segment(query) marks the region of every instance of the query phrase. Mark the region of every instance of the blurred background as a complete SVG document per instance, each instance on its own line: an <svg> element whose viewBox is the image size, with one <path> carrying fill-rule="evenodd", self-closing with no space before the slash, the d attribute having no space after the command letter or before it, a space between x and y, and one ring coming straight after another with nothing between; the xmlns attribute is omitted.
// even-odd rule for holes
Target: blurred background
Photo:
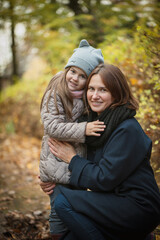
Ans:
<svg viewBox="0 0 160 240"><path fill-rule="evenodd" d="M156 171L160 166L159 156L160 150L160 146L159 142L160 138L160 107L159 103L160 95L160 0L130 0L126 1L118 0L88 0L84 1L68 0L0 0L0 84L1 96L0 103L1 105L0 136L3 140L9 134L24 134L41 138L43 132L40 121L39 108L40 101L46 87L52 76L58 71L63 69L73 51L78 45L80 40L84 38L88 40L93 47L101 48L106 62L119 66L128 78L130 82L135 95L140 100L140 107L137 116L146 131L153 141L153 166Z"/></svg>
<svg viewBox="0 0 160 240"><path fill-rule="evenodd" d="M26 173L26 182L30 182L32 187L38 173L38 165L41 142L41 138L43 134L43 128L40 119L40 113L39 108L41 99L47 85L53 75L63 69L73 51L78 45L81 39L87 39L90 44L97 48L101 48L106 62L117 65L124 73L127 77L135 96L139 99L140 107L137 113L137 118L146 132L153 142L153 149L151 162L157 181L160 187L160 75L160 0L77 0L0 0L0 115L0 137L1 149L0 158L3 165L1 165L0 186L3 186L0 195L4 197L5 193L4 187L9 189L8 176L6 172L16 181L20 173ZM11 193L10 206L13 204L13 209L18 209L18 205L14 203L18 189ZM12 164L19 167L13 171ZM4 203L1 208L7 208ZM17 189L17 185L15 184L13 189ZM30 199L30 204L33 199L33 195Z"/></svg>

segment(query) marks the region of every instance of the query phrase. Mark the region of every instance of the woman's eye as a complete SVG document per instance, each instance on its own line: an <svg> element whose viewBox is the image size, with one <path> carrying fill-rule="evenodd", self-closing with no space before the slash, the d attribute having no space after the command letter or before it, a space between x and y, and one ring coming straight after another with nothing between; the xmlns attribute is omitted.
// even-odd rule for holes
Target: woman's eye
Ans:
<svg viewBox="0 0 160 240"><path fill-rule="evenodd" d="M101 89L101 92L106 92L108 90L106 89Z"/></svg>
<svg viewBox="0 0 160 240"><path fill-rule="evenodd" d="M91 87L88 88L89 91L93 91L95 89Z"/></svg>

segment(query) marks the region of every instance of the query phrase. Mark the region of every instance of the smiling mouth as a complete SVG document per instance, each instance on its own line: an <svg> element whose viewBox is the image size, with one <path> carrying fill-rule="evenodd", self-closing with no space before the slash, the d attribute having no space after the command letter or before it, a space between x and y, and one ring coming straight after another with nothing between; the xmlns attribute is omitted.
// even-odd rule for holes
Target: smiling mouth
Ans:
<svg viewBox="0 0 160 240"><path fill-rule="evenodd" d="M90 103L94 106L98 106L102 104L102 102L92 102Z"/></svg>
<svg viewBox="0 0 160 240"><path fill-rule="evenodd" d="M76 87L78 85L76 83L72 82L70 82L70 84L71 86Z"/></svg>

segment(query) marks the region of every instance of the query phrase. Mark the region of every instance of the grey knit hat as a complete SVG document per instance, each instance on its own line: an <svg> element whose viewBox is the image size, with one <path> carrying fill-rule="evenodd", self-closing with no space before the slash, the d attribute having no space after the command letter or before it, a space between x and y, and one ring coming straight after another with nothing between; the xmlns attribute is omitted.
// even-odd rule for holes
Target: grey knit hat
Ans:
<svg viewBox="0 0 160 240"><path fill-rule="evenodd" d="M97 66L101 63L104 63L104 59L102 54L101 49L96 49L89 45L88 41L84 39L82 40L81 40L78 48L74 49L74 52L72 56L70 57L68 62L65 68L72 66L73 66L77 67L81 69L85 72L88 77L90 74L94 69Z"/></svg>

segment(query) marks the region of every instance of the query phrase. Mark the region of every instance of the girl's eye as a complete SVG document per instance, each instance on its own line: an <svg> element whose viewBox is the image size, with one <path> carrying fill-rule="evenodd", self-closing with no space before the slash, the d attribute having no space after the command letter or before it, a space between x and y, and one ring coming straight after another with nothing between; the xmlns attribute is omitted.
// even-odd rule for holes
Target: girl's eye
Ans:
<svg viewBox="0 0 160 240"><path fill-rule="evenodd" d="M85 75L81 75L81 78L86 79Z"/></svg>
<svg viewBox="0 0 160 240"><path fill-rule="evenodd" d="M75 70L74 69L70 69L71 72L74 73L75 73Z"/></svg>

